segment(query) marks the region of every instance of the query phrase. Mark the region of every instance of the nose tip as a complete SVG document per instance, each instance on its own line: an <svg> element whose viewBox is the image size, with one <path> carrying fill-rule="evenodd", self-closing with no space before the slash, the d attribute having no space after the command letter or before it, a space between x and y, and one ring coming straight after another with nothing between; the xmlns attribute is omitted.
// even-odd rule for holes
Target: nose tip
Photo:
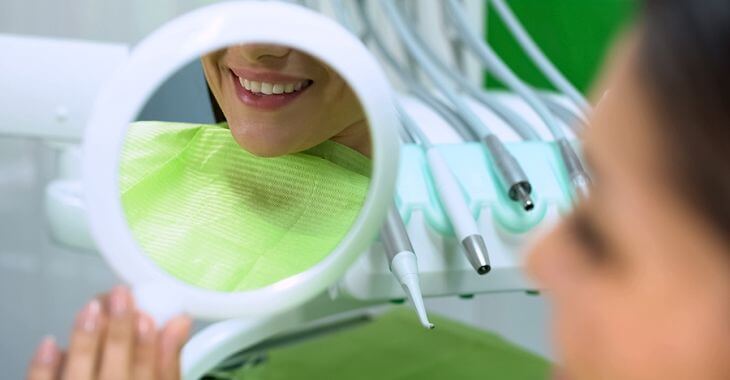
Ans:
<svg viewBox="0 0 730 380"><path fill-rule="evenodd" d="M570 237L566 236L567 232L565 222L561 222L550 231L538 240L533 242L527 252L524 261L524 269L527 274L535 283L538 287L554 287L554 278L563 278L570 275L565 259L566 252L569 248L568 244Z"/></svg>
<svg viewBox="0 0 730 380"><path fill-rule="evenodd" d="M231 48L234 54L244 57L247 60L253 62L260 61L269 58L278 59L286 57L290 53L291 49L285 46L269 44L247 44Z"/></svg>

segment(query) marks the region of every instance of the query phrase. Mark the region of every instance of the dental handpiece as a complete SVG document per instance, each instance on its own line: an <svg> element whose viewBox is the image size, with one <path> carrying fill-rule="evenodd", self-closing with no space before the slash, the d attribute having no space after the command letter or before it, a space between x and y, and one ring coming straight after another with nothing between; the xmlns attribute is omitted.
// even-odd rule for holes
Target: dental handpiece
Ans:
<svg viewBox="0 0 730 380"><path fill-rule="evenodd" d="M415 309L422 327L433 330L434 326L429 320L426 312L420 287L418 271L417 258L414 252L403 221L394 203L388 211L385 222L381 228L380 234L391 272L402 287Z"/></svg>
<svg viewBox="0 0 730 380"><path fill-rule="evenodd" d="M478 229L477 224L470 210L457 181L440 152L436 148L430 147L426 153L437 192L454 229L455 234L464 248L468 260L478 274L483 275L492 270L488 257L488 252L483 238Z"/></svg>
<svg viewBox="0 0 730 380"><path fill-rule="evenodd" d="M493 135L487 135L482 140L492 154L492 158L495 162L496 166L502 168L502 170L497 171L501 181L506 184L513 184L509 188L508 195L511 200L520 202L526 212L534 209L534 204L530 195L532 191L531 185L527 177L522 168L514 157L507 150L503 143Z"/></svg>
<svg viewBox="0 0 730 380"><path fill-rule="evenodd" d="M405 130L413 141L424 147L428 164L432 175L435 189L454 230L455 235L464 248L467 259L478 274L483 275L491 270L486 245L475 220L464 197L459 184L447 164L441 152L433 146L426 135L419 129L415 122L396 100L395 107Z"/></svg>

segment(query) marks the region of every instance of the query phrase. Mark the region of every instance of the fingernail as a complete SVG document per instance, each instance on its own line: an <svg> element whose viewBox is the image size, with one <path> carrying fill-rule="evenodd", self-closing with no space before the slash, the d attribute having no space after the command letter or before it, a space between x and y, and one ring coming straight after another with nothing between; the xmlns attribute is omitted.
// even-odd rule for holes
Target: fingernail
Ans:
<svg viewBox="0 0 730 380"><path fill-rule="evenodd" d="M116 286L112 291L110 295L110 311L113 316L120 316L126 314L130 308L130 299L128 290L123 286Z"/></svg>
<svg viewBox="0 0 730 380"><path fill-rule="evenodd" d="M181 325L180 330L184 332L182 338L186 338L189 334L192 327L192 320L189 316L184 315L180 317L181 319Z"/></svg>
<svg viewBox="0 0 730 380"><path fill-rule="evenodd" d="M36 354L36 358L37 362L45 365L49 365L54 363L59 353L57 345L54 336L45 336L40 344Z"/></svg>
<svg viewBox="0 0 730 380"><path fill-rule="evenodd" d="M187 316L183 316L182 319L180 329L180 334L178 338L177 344L180 349L188 339L192 325L192 319Z"/></svg>
<svg viewBox="0 0 730 380"><path fill-rule="evenodd" d="M101 305L98 299L93 299L86 305L82 311L79 316L78 324L79 328L86 332L93 332L98 326L99 322L99 318L101 311Z"/></svg>
<svg viewBox="0 0 730 380"><path fill-rule="evenodd" d="M163 339L164 350L168 352L174 352L180 349L187 339L193 321L187 316L177 317L170 322L176 325L165 329Z"/></svg>
<svg viewBox="0 0 730 380"><path fill-rule="evenodd" d="M154 329L154 323L149 316L143 314L139 314L137 322L137 336L140 341L144 342L148 342L152 340Z"/></svg>

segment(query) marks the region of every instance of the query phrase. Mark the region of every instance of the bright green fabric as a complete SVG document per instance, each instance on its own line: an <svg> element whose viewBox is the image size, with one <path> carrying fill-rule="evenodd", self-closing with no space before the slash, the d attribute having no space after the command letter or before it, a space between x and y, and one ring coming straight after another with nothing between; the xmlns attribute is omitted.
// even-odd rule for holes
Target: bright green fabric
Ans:
<svg viewBox="0 0 730 380"><path fill-rule="evenodd" d="M364 325L332 334L268 351L265 362L228 371L214 371L209 377L215 379L256 380L310 379L385 380L410 380L483 379L536 380L549 378L550 363L543 358L527 352L511 344L494 334L439 317L431 318L437 328L430 331L423 329L410 309L398 308Z"/></svg>
<svg viewBox="0 0 730 380"><path fill-rule="evenodd" d="M120 186L125 214L137 241L152 259L173 275L191 284L220 291L238 291L265 286L310 268L330 253L345 235L361 209L369 184L370 160L350 148L328 141L306 152L271 158L256 157L237 145L226 125L207 125L160 122L138 122L130 126L122 154Z"/></svg>

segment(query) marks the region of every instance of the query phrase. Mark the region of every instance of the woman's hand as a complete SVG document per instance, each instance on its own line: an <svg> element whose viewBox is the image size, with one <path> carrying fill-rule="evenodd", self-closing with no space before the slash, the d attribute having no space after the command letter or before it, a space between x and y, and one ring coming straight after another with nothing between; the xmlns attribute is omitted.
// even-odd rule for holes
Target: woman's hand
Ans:
<svg viewBox="0 0 730 380"><path fill-rule="evenodd" d="M190 332L191 322L189 318L183 316L172 319L159 331L150 317L136 310L132 296L127 288L120 286L115 288L109 293L91 300L78 314L67 352L63 353L51 337L45 338L38 348L29 368L27 376L28 380L64 379L75 380L108 379L180 379L180 351Z"/></svg>

